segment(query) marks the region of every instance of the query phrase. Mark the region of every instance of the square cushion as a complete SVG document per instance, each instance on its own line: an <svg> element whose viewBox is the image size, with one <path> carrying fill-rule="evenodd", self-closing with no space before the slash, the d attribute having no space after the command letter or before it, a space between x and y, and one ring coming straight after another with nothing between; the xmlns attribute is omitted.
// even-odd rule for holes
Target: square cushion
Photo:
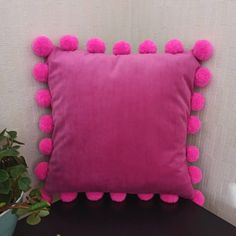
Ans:
<svg viewBox="0 0 236 236"><path fill-rule="evenodd" d="M53 140L54 148L50 159L45 188L49 193L66 192L115 192L138 193L162 193L177 194L186 198L192 198L193 190L186 162L186 151L187 123L190 112L190 100L193 92L194 76L199 64L191 52L174 55L170 54L136 54L119 56L102 54L92 54L80 51L64 51L56 47L47 59L49 69L48 84L52 99L52 114L54 123Z"/></svg>
<svg viewBox="0 0 236 236"><path fill-rule="evenodd" d="M102 40L97 38L91 39L87 42L87 52L82 50L78 49L79 42L76 36L66 35L60 39L59 47L54 46L51 40L45 36L40 36L33 41L32 48L36 56L45 57L44 63L38 63L34 66L33 73L35 79L39 82L48 83L48 89L41 89L36 93L35 100L40 107L52 109L52 114L41 115L39 122L39 127L42 132L53 136L43 138L39 143L39 149L42 154L50 157L45 161L38 163L34 171L38 179L46 182L41 191L41 195L44 200L51 202L55 193L59 193L60 199L66 202L74 200L79 192L85 192L88 200L98 200L102 198L104 192L109 192L112 200L119 202L125 199L126 193L137 194L141 200L150 200L154 193L158 193L163 201L169 203L178 202L179 196L191 199L200 206L204 205L205 197L201 192L191 186L200 182L202 178L202 170L196 166L187 164L198 161L199 155L199 149L193 145L187 145L187 134L195 134L200 130L201 122L197 116L191 115L191 111L199 111L204 108L205 98L201 93L193 91L195 86L202 88L208 85L212 77L211 73L206 67L200 66L200 62L208 60L213 54L213 48L210 42L206 40L197 40L192 50L185 50L182 42L176 39L168 41L165 46L165 53L157 53L157 47L153 41L147 39L139 45L139 54L131 54L131 47L126 41L119 41L113 45L113 55L104 54L106 46Z"/></svg>

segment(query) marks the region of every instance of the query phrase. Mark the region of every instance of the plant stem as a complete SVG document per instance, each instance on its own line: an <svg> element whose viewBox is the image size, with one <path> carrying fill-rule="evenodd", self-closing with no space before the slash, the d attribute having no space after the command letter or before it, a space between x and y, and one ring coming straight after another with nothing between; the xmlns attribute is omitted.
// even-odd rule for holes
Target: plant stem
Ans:
<svg viewBox="0 0 236 236"><path fill-rule="evenodd" d="M0 213L5 211L9 209L28 209L29 207L28 203L14 203L16 204L12 204L6 205L0 208Z"/></svg>

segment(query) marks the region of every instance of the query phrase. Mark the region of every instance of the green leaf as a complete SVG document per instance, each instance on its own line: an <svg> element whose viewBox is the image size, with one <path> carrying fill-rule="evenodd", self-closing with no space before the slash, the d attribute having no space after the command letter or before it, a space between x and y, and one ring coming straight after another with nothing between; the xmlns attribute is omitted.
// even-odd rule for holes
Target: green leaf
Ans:
<svg viewBox="0 0 236 236"><path fill-rule="evenodd" d="M1 131L0 136L4 135L6 131L6 127L5 129Z"/></svg>
<svg viewBox="0 0 236 236"><path fill-rule="evenodd" d="M27 221L28 224L33 225L39 224L41 221L41 219L39 215L37 214L33 214L28 216L26 221Z"/></svg>
<svg viewBox="0 0 236 236"><path fill-rule="evenodd" d="M3 149L5 150L1 150L0 153L0 159L4 157L11 156L16 156L20 153L16 150L14 149Z"/></svg>
<svg viewBox="0 0 236 236"><path fill-rule="evenodd" d="M26 167L24 165L20 164L21 165L14 166L8 169L10 169L10 175L14 178L16 178L23 174L25 171L26 173Z"/></svg>
<svg viewBox="0 0 236 236"><path fill-rule="evenodd" d="M4 182L1 182L0 185L0 194L8 194L10 191L10 183L9 179Z"/></svg>
<svg viewBox="0 0 236 236"><path fill-rule="evenodd" d="M12 199L11 200L12 197L11 192L10 190L8 194L0 194L1 203L2 202L6 202L4 203L9 204L10 203Z"/></svg>
<svg viewBox="0 0 236 236"><path fill-rule="evenodd" d="M18 208L20 209L16 209L15 214L19 217L20 217L28 213L30 211L28 209Z"/></svg>
<svg viewBox="0 0 236 236"><path fill-rule="evenodd" d="M18 145L13 145L15 146L11 146L13 147L11 148L16 150L20 148L22 146Z"/></svg>
<svg viewBox="0 0 236 236"><path fill-rule="evenodd" d="M2 141L7 139L8 138L2 135L0 135L0 142L4 142Z"/></svg>
<svg viewBox="0 0 236 236"><path fill-rule="evenodd" d="M1 183L4 182L9 179L9 175L7 171L2 169L0 169L0 181Z"/></svg>
<svg viewBox="0 0 236 236"><path fill-rule="evenodd" d="M45 217L49 215L49 210L47 209L42 209L41 211L40 209L39 216L41 217Z"/></svg>
<svg viewBox="0 0 236 236"><path fill-rule="evenodd" d="M21 156L17 157L17 159L18 163L23 165L27 168L28 167L24 157L22 156Z"/></svg>
<svg viewBox="0 0 236 236"><path fill-rule="evenodd" d="M21 177L18 181L18 183L19 189L25 192L29 190L30 188L31 181L29 177Z"/></svg>
<svg viewBox="0 0 236 236"><path fill-rule="evenodd" d="M34 197L40 197L41 195L40 190L38 189L34 189L30 191L29 195L31 198Z"/></svg>
<svg viewBox="0 0 236 236"><path fill-rule="evenodd" d="M6 202L0 202L0 208L6 205Z"/></svg>
<svg viewBox="0 0 236 236"><path fill-rule="evenodd" d="M31 212L32 211L39 210L40 209L49 207L51 205L47 202L45 201L41 201L36 203L31 206L30 207Z"/></svg>
<svg viewBox="0 0 236 236"><path fill-rule="evenodd" d="M12 139L14 140L17 136L17 132L15 131L7 131L7 133L11 138Z"/></svg>

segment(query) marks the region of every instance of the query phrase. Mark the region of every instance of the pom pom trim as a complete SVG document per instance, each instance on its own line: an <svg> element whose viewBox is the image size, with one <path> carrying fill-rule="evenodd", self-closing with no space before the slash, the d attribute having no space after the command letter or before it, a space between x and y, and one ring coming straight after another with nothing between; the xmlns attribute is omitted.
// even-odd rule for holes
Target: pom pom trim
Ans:
<svg viewBox="0 0 236 236"><path fill-rule="evenodd" d="M43 108L47 108L51 106L51 95L48 89L40 89L36 92L35 99L38 105L39 106Z"/></svg>
<svg viewBox="0 0 236 236"><path fill-rule="evenodd" d="M124 201L126 197L126 193L110 193L110 195L111 199L115 202L120 202Z"/></svg>
<svg viewBox="0 0 236 236"><path fill-rule="evenodd" d="M199 60L201 61L205 61L211 58L213 54L213 47L211 43L207 40L197 40L195 44L192 51L193 55Z"/></svg>
<svg viewBox="0 0 236 236"><path fill-rule="evenodd" d="M64 192L66 193L61 193L60 195L60 199L64 202L68 202L67 203L74 201L77 197L78 194L75 192Z"/></svg>
<svg viewBox="0 0 236 236"><path fill-rule="evenodd" d="M35 168L34 171L34 173L38 179L39 180L44 181L46 179L48 168L48 162L39 162Z"/></svg>
<svg viewBox="0 0 236 236"><path fill-rule="evenodd" d="M46 201L51 204L53 201L53 196L52 196L45 191L44 189L40 189L41 198L45 201Z"/></svg>
<svg viewBox="0 0 236 236"><path fill-rule="evenodd" d="M36 81L43 82L47 82L48 76L48 65L43 63L39 63L35 64L35 65L33 69L33 73L32 71L34 77Z"/></svg>
<svg viewBox="0 0 236 236"><path fill-rule="evenodd" d="M105 193L99 192L86 192L86 196L88 200L93 201L97 201L101 199L102 199L102 198L104 194Z"/></svg>
<svg viewBox="0 0 236 236"><path fill-rule="evenodd" d="M182 53L184 52L184 48L182 43L181 41L177 39L173 39L173 40L168 41L165 46L165 52L168 53L173 54Z"/></svg>
<svg viewBox="0 0 236 236"><path fill-rule="evenodd" d="M179 196L178 195L170 194L160 194L160 198L163 202L168 203L174 203L178 202L179 198Z"/></svg>
<svg viewBox="0 0 236 236"><path fill-rule="evenodd" d="M146 40L142 42L139 46L139 53L144 54L152 53L156 53L157 51L157 47L155 43L151 40Z"/></svg>
<svg viewBox="0 0 236 236"><path fill-rule="evenodd" d="M32 43L32 49L35 54L36 55L40 57L46 57L52 52L53 48L53 44L51 40L46 36L42 35L34 39Z"/></svg>
<svg viewBox="0 0 236 236"><path fill-rule="evenodd" d="M50 134L53 130L54 125L53 124L53 120L52 115L49 115L45 114L47 115L42 115L39 120L39 128L41 132L48 134Z"/></svg>
<svg viewBox="0 0 236 236"><path fill-rule="evenodd" d="M207 86L210 82L212 78L212 74L208 68L204 67L200 67L197 71L195 77L195 82L194 80L195 86L202 88Z"/></svg>
<svg viewBox="0 0 236 236"><path fill-rule="evenodd" d="M40 152L44 155L50 155L53 149L53 143L51 138L44 138L40 141L39 146L39 148Z"/></svg>
<svg viewBox="0 0 236 236"><path fill-rule="evenodd" d="M199 149L195 146L188 146L187 149L186 153L186 157L187 161L193 163L191 162L196 162L199 158Z"/></svg>
<svg viewBox="0 0 236 236"><path fill-rule="evenodd" d="M195 93L192 95L191 102L191 107L193 111L199 111L203 109L205 104L205 97L200 93Z"/></svg>
<svg viewBox="0 0 236 236"><path fill-rule="evenodd" d="M63 35L65 36L61 37L59 44L60 44L60 48L63 50L68 51L73 51L77 49L78 47L78 38L76 36L70 35Z"/></svg>
<svg viewBox="0 0 236 236"><path fill-rule="evenodd" d="M194 134L198 133L201 127L201 123L200 119L196 116L190 116L189 120L188 121L188 133L190 134Z"/></svg>
<svg viewBox="0 0 236 236"><path fill-rule="evenodd" d="M202 172L200 168L196 166L189 166L188 169L189 169L189 173L192 183L193 184L197 184L201 182L202 178Z"/></svg>
<svg viewBox="0 0 236 236"><path fill-rule="evenodd" d="M152 199L154 196L154 194L150 193L148 194L138 194L139 199L144 201L148 201Z"/></svg>
<svg viewBox="0 0 236 236"><path fill-rule="evenodd" d="M116 42L113 47L113 54L116 55L126 55L131 53L131 48L129 43L125 41L121 40L121 41Z"/></svg>
<svg viewBox="0 0 236 236"><path fill-rule="evenodd" d="M88 41L86 47L87 45L87 51L90 53L104 53L106 49L105 43L99 38L93 38L89 40Z"/></svg>
<svg viewBox="0 0 236 236"><path fill-rule="evenodd" d="M205 202L205 197L201 191L195 189L194 191L194 195L192 201L196 204L200 206L203 206Z"/></svg>

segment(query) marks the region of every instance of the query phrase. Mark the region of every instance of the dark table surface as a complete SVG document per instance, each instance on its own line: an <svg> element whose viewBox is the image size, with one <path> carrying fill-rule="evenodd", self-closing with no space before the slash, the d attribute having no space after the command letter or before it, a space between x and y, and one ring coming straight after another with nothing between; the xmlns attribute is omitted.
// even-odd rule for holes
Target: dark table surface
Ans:
<svg viewBox="0 0 236 236"><path fill-rule="evenodd" d="M59 234L62 236L72 236L101 235L118 236L133 235L137 236L141 235L150 236L154 235L169 236L225 236L232 235L236 236L236 228L223 220L204 209L187 200L181 200L175 204L166 204L160 201L158 196L147 202L141 201L135 196L129 195L125 202L119 203L112 202L107 195L101 200L97 202L88 201L83 194L80 194L77 200L71 203L67 203L57 202L53 204L50 215L42 220L40 224L36 226L30 226L26 224L24 219L18 222L14 236L55 236Z"/></svg>

